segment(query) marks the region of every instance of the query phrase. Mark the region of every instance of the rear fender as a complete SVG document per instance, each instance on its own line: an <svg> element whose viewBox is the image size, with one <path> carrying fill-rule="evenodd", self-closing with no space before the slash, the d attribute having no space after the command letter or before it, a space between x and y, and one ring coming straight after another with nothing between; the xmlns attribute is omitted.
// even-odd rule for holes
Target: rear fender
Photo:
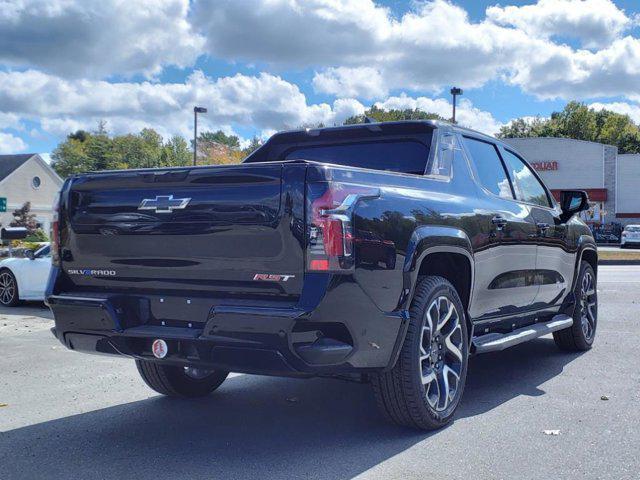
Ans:
<svg viewBox="0 0 640 480"><path fill-rule="evenodd" d="M461 254L468 258L470 263L471 279L471 296L473 291L474 271L474 264L473 253L470 240L465 232L458 228L437 226L423 226L416 229L410 239L404 266L404 290L406 294L403 307L407 308L414 291L422 262L431 253L452 253ZM470 296L468 302L469 306L472 300Z"/></svg>
<svg viewBox="0 0 640 480"><path fill-rule="evenodd" d="M595 254L596 260L594 268L597 278L597 246L594 239L589 235L580 235L577 243L578 249L578 253L576 256L576 262L574 270L574 278L572 284L572 288L575 287L577 276L579 273L581 263L585 256L585 252L589 252L591 255Z"/></svg>
<svg viewBox="0 0 640 480"><path fill-rule="evenodd" d="M399 307L407 312L417 284L421 265L428 255L436 253L453 253L465 256L469 261L471 275L469 296L467 305L471 305L473 293L474 271L474 258L470 240L464 231L453 227L431 226L423 226L416 229L411 236L403 269L404 279L403 295ZM392 369L396 362L405 337L409 321L408 312L399 334L387 369ZM469 340L473 337L473 326L467 310L465 317L467 321Z"/></svg>
<svg viewBox="0 0 640 480"><path fill-rule="evenodd" d="M578 248L574 269L574 275L571 288L561 307L560 311L565 314L570 316L574 315L577 302L576 297L574 293L582 261L585 257L585 255L591 255L595 257L595 261L594 270L597 278L597 247L593 237L586 235L580 235L577 242Z"/></svg>

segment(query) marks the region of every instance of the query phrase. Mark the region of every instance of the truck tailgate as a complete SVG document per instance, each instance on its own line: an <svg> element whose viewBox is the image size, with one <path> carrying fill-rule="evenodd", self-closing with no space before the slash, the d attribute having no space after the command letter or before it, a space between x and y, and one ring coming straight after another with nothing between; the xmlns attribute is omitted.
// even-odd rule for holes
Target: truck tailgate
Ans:
<svg viewBox="0 0 640 480"><path fill-rule="evenodd" d="M61 235L62 267L75 289L97 291L104 290L136 293L144 290L179 295L181 290L206 295L219 292L228 296L234 294L285 297L297 297L302 290L304 265L304 187L306 166L301 163L269 163L144 171L125 171L85 175L74 179L65 193L65 225Z"/></svg>

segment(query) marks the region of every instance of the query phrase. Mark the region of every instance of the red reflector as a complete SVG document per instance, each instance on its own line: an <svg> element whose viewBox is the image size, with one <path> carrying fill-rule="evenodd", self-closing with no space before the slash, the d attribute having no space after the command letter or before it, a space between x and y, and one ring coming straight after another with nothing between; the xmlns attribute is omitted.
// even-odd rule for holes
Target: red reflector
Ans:
<svg viewBox="0 0 640 480"><path fill-rule="evenodd" d="M329 260L323 259L315 259L310 261L310 270L315 270L324 271L329 270Z"/></svg>

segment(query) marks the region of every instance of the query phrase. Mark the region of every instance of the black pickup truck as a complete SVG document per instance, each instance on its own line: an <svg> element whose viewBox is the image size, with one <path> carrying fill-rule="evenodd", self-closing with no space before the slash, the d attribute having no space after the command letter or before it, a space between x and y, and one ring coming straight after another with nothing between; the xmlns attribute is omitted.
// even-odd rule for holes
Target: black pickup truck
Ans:
<svg viewBox="0 0 640 480"><path fill-rule="evenodd" d="M597 250L591 232L576 214L588 207L587 195L580 191L563 191L558 204L536 173L511 146L474 131L441 122L411 121L280 132L238 165L99 172L70 177L61 190L54 227L53 264L46 297L55 317L54 335L71 350L133 357L143 378L152 389L167 395L189 397L205 395L219 387L230 372L303 377L356 377L370 381L382 411L396 423L422 429L439 428L451 420L463 394L469 356L502 349L550 333L563 350L588 350L594 341L597 317Z"/></svg>

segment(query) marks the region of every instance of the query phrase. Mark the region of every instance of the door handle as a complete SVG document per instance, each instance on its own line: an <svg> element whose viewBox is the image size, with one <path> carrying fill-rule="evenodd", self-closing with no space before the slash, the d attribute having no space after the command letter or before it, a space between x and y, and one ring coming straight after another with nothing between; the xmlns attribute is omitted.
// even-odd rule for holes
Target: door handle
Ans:
<svg viewBox="0 0 640 480"><path fill-rule="evenodd" d="M499 215L498 215L494 217L493 217L491 221L494 226L495 226L497 230L502 230L507 224L507 220L503 217Z"/></svg>

